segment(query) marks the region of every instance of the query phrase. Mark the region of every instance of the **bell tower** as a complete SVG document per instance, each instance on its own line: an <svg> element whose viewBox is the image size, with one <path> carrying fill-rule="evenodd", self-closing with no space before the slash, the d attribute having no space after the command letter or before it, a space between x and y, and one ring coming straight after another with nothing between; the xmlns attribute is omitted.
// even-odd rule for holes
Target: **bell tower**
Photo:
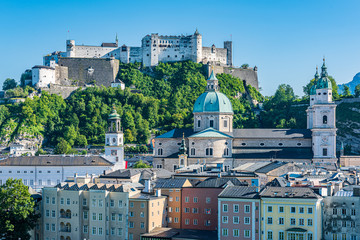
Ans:
<svg viewBox="0 0 360 240"><path fill-rule="evenodd" d="M115 108L115 105L113 105L113 108L111 113L108 118L108 123L109 125L107 133L105 135L105 155L104 157L111 162L115 164L115 169L124 169L127 167L125 162L124 159L124 140L123 133L121 130L121 121L120 116L117 112Z"/></svg>
<svg viewBox="0 0 360 240"><path fill-rule="evenodd" d="M180 169L182 167L186 167L188 165L187 162L188 161L187 156L188 156L187 153L186 141L185 140L184 134L183 132L183 136L180 147L179 148L179 156L178 154L179 160L179 165Z"/></svg>
<svg viewBox="0 0 360 240"><path fill-rule="evenodd" d="M313 161L315 165L322 165L326 167L337 163L336 150L336 130L337 132L336 123L336 105L332 99L332 84L328 77L327 68L325 64L325 60L324 58L320 78L316 80L317 74L315 76L315 88L310 89L310 105L307 111L308 113L308 129L311 129L312 133Z"/></svg>

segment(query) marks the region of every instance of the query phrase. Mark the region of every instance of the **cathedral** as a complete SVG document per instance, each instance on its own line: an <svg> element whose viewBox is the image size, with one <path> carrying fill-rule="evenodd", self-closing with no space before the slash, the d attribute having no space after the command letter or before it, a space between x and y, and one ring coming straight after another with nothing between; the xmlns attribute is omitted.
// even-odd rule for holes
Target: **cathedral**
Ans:
<svg viewBox="0 0 360 240"><path fill-rule="evenodd" d="M207 86L205 92L199 96L194 105L193 111L194 125L193 129L174 129L155 138L154 145L154 154L153 167L158 168L163 168L171 171L194 164L206 164L207 166L220 167L226 171L246 162L257 161L282 161L312 164L329 168L335 168L337 163L336 152L336 136L335 115L336 104L332 100L332 86L328 76L324 60L321 70L321 77L316 69L315 83L310 91L310 104L307 110L307 129L233 129L233 111L231 102L219 89L218 80L213 71L207 81Z"/></svg>

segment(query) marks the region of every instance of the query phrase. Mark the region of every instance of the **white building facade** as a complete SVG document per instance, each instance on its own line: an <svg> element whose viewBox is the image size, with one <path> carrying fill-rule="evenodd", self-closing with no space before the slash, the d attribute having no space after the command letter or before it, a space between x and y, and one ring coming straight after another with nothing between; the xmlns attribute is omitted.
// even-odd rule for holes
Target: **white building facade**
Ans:
<svg viewBox="0 0 360 240"><path fill-rule="evenodd" d="M55 75L55 67L43 66L42 66L37 65L32 68L32 84L33 86L37 86L38 88L47 87L48 87L50 83L54 84L56 80Z"/></svg>

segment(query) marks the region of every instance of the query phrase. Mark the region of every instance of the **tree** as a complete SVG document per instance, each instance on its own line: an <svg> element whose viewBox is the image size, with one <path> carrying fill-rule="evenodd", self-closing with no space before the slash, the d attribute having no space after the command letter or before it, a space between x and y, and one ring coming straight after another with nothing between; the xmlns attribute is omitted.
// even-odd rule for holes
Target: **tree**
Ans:
<svg viewBox="0 0 360 240"><path fill-rule="evenodd" d="M358 84L355 88L355 97L360 97L360 84Z"/></svg>
<svg viewBox="0 0 360 240"><path fill-rule="evenodd" d="M54 149L55 154L64 154L68 153L71 149L71 146L70 145L65 139L61 138L61 139L57 145L56 144L55 151Z"/></svg>
<svg viewBox="0 0 360 240"><path fill-rule="evenodd" d="M351 95L350 89L349 86L345 85L344 84L344 89L343 96L346 97L350 97Z"/></svg>
<svg viewBox="0 0 360 240"><path fill-rule="evenodd" d="M133 138L132 131L130 129L126 129L124 133L125 142L128 143L130 143L134 141L134 136Z"/></svg>
<svg viewBox="0 0 360 240"><path fill-rule="evenodd" d="M29 231L35 227L36 222L39 217L34 210L35 203L30 194L27 187L23 184L21 179L15 179L9 178L4 185L0 185L0 239L30 239Z"/></svg>
<svg viewBox="0 0 360 240"><path fill-rule="evenodd" d="M140 160L135 163L133 167L134 168L151 168L151 166L145 163L140 159Z"/></svg>
<svg viewBox="0 0 360 240"><path fill-rule="evenodd" d="M17 86L17 84L15 80L13 79L8 78L4 81L3 85L3 89L4 91L18 87Z"/></svg>
<svg viewBox="0 0 360 240"><path fill-rule="evenodd" d="M242 63L241 68L246 69L248 69L249 65L250 64L245 64L247 63L243 64Z"/></svg>
<svg viewBox="0 0 360 240"><path fill-rule="evenodd" d="M77 139L76 140L76 144L77 146L86 147L88 145L86 137L83 135L78 135Z"/></svg>

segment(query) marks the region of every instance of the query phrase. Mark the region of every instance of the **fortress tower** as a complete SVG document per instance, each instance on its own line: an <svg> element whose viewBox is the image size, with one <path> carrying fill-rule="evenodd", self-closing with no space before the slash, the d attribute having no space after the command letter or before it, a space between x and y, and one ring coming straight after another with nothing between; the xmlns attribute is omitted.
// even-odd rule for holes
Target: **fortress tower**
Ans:
<svg viewBox="0 0 360 240"><path fill-rule="evenodd" d="M75 51L75 40L67 40L66 43L66 57L74 57L76 56Z"/></svg>
<svg viewBox="0 0 360 240"><path fill-rule="evenodd" d="M115 106L113 106L113 108L112 112L109 116L108 118L109 126L108 131L105 135L105 155L104 157L111 162L115 164L115 169L124 169L127 167L125 162L124 159L124 140L123 133L121 130L121 121L120 116L116 111Z"/></svg>
<svg viewBox="0 0 360 240"><path fill-rule="evenodd" d="M312 133L313 161L316 165L327 165L336 164L337 160L336 155L336 116L335 118L336 104L332 100L332 85L330 80L328 77L327 68L325 64L325 58L321 70L321 76L319 79L318 73L315 74L315 83L310 92L310 105L307 111L307 119L308 129L311 129Z"/></svg>
<svg viewBox="0 0 360 240"><path fill-rule="evenodd" d="M192 61L196 62L198 63L202 61L202 37L200 33L199 33L197 29L192 37L192 52L193 50L192 57Z"/></svg>

